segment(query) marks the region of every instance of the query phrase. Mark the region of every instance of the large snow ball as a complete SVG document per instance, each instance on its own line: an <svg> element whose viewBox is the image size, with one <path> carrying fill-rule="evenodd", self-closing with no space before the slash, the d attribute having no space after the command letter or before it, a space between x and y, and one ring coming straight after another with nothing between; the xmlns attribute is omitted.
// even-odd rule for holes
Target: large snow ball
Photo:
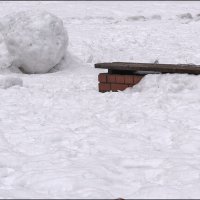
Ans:
<svg viewBox="0 0 200 200"><path fill-rule="evenodd" d="M7 48L9 52L13 58L13 65L18 67L26 73L45 73L47 72L59 63L65 54L68 43L68 36L66 31L64 28L62 20L48 12L34 11L23 11L18 13L17 13L10 16L6 16L3 24L1 30L4 36L5 41Z"/></svg>

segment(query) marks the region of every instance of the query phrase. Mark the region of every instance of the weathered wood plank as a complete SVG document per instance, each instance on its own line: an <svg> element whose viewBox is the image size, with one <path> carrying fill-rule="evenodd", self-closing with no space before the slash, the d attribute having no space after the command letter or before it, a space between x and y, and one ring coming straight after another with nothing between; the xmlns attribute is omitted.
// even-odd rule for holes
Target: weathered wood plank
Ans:
<svg viewBox="0 0 200 200"><path fill-rule="evenodd" d="M200 65L186 64L164 64L146 63L137 63L119 62L114 62L110 63L99 63L95 64L95 68L99 68L111 70L119 70L138 71L156 72L165 73L182 73L193 74L197 75L200 74Z"/></svg>

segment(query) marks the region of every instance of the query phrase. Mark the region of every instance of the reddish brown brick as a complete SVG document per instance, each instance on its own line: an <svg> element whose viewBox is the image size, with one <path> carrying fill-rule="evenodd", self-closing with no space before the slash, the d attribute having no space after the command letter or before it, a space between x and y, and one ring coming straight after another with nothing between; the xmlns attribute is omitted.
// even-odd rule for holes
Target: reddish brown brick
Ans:
<svg viewBox="0 0 200 200"><path fill-rule="evenodd" d="M116 75L116 83L124 83L125 81L125 76L123 75Z"/></svg>
<svg viewBox="0 0 200 200"><path fill-rule="evenodd" d="M125 84L134 84L134 79L133 75L125 75Z"/></svg>
<svg viewBox="0 0 200 200"><path fill-rule="evenodd" d="M121 84L111 84L111 90L115 92L116 91L120 90L121 91L125 90L128 86L129 85Z"/></svg>
<svg viewBox="0 0 200 200"><path fill-rule="evenodd" d="M107 82L111 83L115 83L116 81L116 75L110 74L108 74L107 77Z"/></svg>
<svg viewBox="0 0 200 200"><path fill-rule="evenodd" d="M109 83L99 83L99 91L102 92L110 91L111 89L111 87Z"/></svg>
<svg viewBox="0 0 200 200"><path fill-rule="evenodd" d="M98 81L104 83L108 82L107 81L107 74L105 73L100 73L98 76Z"/></svg>
<svg viewBox="0 0 200 200"><path fill-rule="evenodd" d="M143 77L144 76L134 75L134 84L136 84L140 82L140 81Z"/></svg>

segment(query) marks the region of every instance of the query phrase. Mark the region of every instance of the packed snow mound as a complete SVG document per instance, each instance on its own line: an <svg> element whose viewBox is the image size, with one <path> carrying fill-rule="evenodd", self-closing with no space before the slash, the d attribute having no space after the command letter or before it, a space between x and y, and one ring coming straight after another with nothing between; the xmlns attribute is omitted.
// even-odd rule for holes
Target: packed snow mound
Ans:
<svg viewBox="0 0 200 200"><path fill-rule="evenodd" d="M12 16L6 16L1 27L1 30L4 36L5 42L7 47L10 54L13 58L13 65L18 67L26 73L46 73L55 66L59 63L64 56L68 43L68 36L66 31L64 28L62 20L48 12L36 11L23 11L10 15Z"/></svg>
<svg viewBox="0 0 200 200"><path fill-rule="evenodd" d="M0 76L0 89L6 89L11 87L14 86L18 85L19 86L23 86L23 82L21 78L8 76L4 77L5 76Z"/></svg>

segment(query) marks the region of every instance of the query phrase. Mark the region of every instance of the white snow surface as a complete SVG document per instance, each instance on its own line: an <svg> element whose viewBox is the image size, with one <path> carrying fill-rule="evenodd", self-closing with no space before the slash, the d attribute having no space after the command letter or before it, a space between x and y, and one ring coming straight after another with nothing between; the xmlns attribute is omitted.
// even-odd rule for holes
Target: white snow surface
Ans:
<svg viewBox="0 0 200 200"><path fill-rule="evenodd" d="M4 38L1 32L0 33L0 71L1 71L11 66L12 64L12 57L9 52L6 45Z"/></svg>
<svg viewBox="0 0 200 200"><path fill-rule="evenodd" d="M9 76L0 76L0 87L1 89L5 89L9 88L13 86L23 86L23 80L21 78Z"/></svg>
<svg viewBox="0 0 200 200"><path fill-rule="evenodd" d="M68 37L66 32L63 26L62 20L48 12L36 11L23 11L5 16L2 22L1 32L3 33L5 43L8 50L12 58L12 65L19 67L23 71L27 73L45 73L49 71L58 64L65 55L66 49L68 42Z"/></svg>
<svg viewBox="0 0 200 200"><path fill-rule="evenodd" d="M152 62L157 59L162 63L191 63L200 64L200 40L199 33L200 29L199 10L200 2L118 2L23 2L0 2L0 11L1 15L11 14L16 11L21 11L29 9L46 10L62 19L69 35L69 45L66 57L58 67L52 73L27 75L16 71L10 72L3 71L1 76L14 76L20 78L23 82L23 87L16 86L0 90L0 198L120 198L200 198L200 76L182 74L148 75L136 86L119 93L99 93L97 75L106 70L94 69L94 63L99 62L124 61L137 62Z"/></svg>

